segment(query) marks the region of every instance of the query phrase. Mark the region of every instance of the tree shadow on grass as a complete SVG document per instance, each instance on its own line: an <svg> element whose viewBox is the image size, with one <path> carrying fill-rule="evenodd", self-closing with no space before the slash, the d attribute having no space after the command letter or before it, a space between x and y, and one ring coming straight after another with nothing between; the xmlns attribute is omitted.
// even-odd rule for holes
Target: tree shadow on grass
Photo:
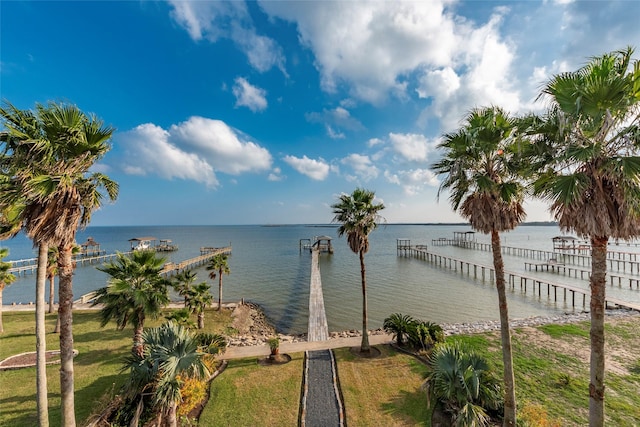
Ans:
<svg viewBox="0 0 640 427"><path fill-rule="evenodd" d="M74 342L79 343L97 342L114 341L120 341L126 338L133 339L133 332L129 330L122 331L114 330L108 330L101 329L101 330L89 332L74 333Z"/></svg>
<svg viewBox="0 0 640 427"><path fill-rule="evenodd" d="M430 425L431 411L427 409L427 400L425 391L418 389L412 392L402 390L392 401L381 404L381 410L399 420L399 424L406 424L408 420L412 423L419 423L416 425L426 426Z"/></svg>
<svg viewBox="0 0 640 427"><path fill-rule="evenodd" d="M74 358L74 364L82 366L88 366L96 364L113 364L122 365L125 358L129 353L120 349L98 349L81 352Z"/></svg>

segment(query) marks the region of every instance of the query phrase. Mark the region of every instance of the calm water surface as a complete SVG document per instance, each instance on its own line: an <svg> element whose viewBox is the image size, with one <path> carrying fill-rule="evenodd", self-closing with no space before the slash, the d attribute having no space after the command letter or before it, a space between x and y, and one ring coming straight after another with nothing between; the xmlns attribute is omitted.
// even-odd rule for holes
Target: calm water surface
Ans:
<svg viewBox="0 0 640 427"><path fill-rule="evenodd" d="M345 238L337 238L336 227L294 225L290 226L174 226L152 227L91 227L78 233L77 241L82 244L90 235L108 252L130 250L128 240L134 237L153 236L159 239L170 239L180 247L177 252L165 254L167 260L177 262L199 255L200 246L233 246L233 253L229 260L231 274L223 277L223 301L236 301L243 298L260 304L281 331L292 333L305 332L307 326L310 268L310 253L299 250L299 240L320 235L333 236L334 254L320 256L320 268L328 321L330 330L359 329L361 325L361 300L359 258L349 250ZM386 225L375 230L370 236L370 250L365 257L367 275L370 328L378 328L389 314L398 312L426 320L443 323L498 319L497 296L494 285L418 260L396 255L396 238L410 239L412 244L427 244L432 251L486 265L492 265L491 253L448 246L431 246L431 240L441 237L453 238L453 231L470 231L469 227L430 225ZM508 294L510 317L517 318L574 311L562 301L554 302L545 296L524 295L519 288ZM513 231L502 235L502 245L552 250L551 238L561 233L556 226L522 226ZM93 266L79 266L74 277L74 293L76 297L106 285L107 277ZM4 304L27 303L34 300L35 275L28 274L4 290ZM9 260L35 257L35 253L28 238L20 236L0 244L10 249ZM613 286L607 292L628 300L640 302L639 292ZM525 258L505 255L506 269L524 273ZM589 283L561 276L539 273L553 282L566 283L587 288ZM207 271L203 267L196 270L198 281L209 281ZM476 233L476 240L488 243L489 237ZM626 246L620 250L637 250ZM211 287L217 294L217 286Z"/></svg>

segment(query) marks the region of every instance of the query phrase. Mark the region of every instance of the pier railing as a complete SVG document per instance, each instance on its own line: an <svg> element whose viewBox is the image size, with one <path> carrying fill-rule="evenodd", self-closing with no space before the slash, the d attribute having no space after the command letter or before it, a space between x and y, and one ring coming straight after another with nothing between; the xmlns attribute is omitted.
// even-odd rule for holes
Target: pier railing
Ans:
<svg viewBox="0 0 640 427"><path fill-rule="evenodd" d="M572 307L576 307L576 295L582 296L582 306L586 308L586 299L589 294L588 290L575 287L563 284L555 283L536 277L524 275L518 273L505 270L505 277L511 289L515 289L518 282L521 290L526 294L529 286L534 294L537 288L538 297L542 296L542 290L545 286L547 290L547 295L550 299L552 290L554 301L558 301L558 289L562 292L565 303L568 302L568 294L570 294ZM471 276L472 272L475 279L480 277L485 281L488 275L491 282L495 282L495 271L493 266L480 264L428 251L423 245L421 248L413 247L406 249L402 252L405 256L409 256L436 264L441 267L447 268L464 273ZM640 304L632 303L615 298L607 297L605 302L613 306L622 307L635 310L640 311Z"/></svg>
<svg viewBox="0 0 640 427"><path fill-rule="evenodd" d="M170 277L182 271L191 269L206 262L217 255L222 254L231 254L232 250L231 245L226 247L216 248L209 247L207 248L201 248L201 255L196 257L185 260L179 263L175 263L169 262L165 264L164 268L160 271L160 275L166 278ZM93 291L83 295L73 302L78 303L88 303L94 301L97 292Z"/></svg>

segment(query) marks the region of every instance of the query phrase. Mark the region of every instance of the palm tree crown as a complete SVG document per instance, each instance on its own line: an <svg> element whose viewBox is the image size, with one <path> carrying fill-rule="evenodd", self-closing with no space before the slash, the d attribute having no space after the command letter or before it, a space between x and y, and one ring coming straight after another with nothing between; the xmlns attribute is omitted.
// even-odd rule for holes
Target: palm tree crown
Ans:
<svg viewBox="0 0 640 427"><path fill-rule="evenodd" d="M142 349L142 333L146 317L156 318L160 315L161 309L169 303L168 286L170 282L159 275L165 260L157 255L154 251L133 251L130 256L118 252L116 261L104 265L98 269L111 276L108 286L97 291L97 297L94 301L94 305L102 304L103 306L100 312L102 326L106 325L110 320L115 320L119 329L125 328L128 323L132 321L134 328L134 340L133 351L139 353Z"/></svg>

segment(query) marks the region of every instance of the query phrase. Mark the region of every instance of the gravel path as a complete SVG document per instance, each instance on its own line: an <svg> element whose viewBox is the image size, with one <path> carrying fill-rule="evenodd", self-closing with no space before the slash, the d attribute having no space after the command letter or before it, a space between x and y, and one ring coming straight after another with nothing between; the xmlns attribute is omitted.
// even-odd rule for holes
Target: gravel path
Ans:
<svg viewBox="0 0 640 427"><path fill-rule="evenodd" d="M333 356L330 350L318 350L307 352L307 360L305 396L303 398L303 427L325 427L342 426L343 415L338 396L336 395L335 374L333 363Z"/></svg>

